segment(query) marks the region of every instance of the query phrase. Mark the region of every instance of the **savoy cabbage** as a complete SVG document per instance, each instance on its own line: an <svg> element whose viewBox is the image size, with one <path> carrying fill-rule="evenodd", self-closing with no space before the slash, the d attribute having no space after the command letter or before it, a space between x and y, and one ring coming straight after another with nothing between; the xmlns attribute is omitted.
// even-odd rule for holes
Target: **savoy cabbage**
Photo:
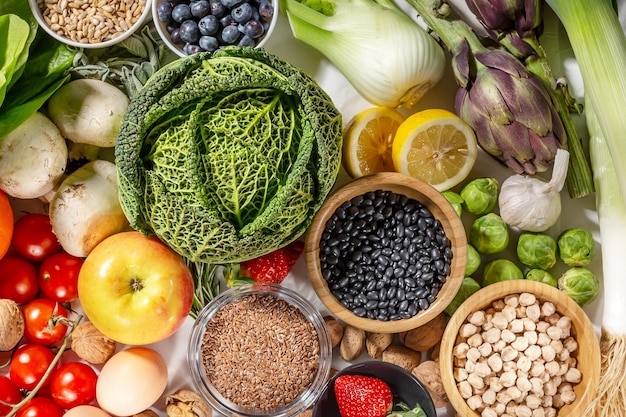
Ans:
<svg viewBox="0 0 626 417"><path fill-rule="evenodd" d="M217 263L241 262L262 255L285 245L302 235L333 186L339 169L341 157L341 116L328 96L313 79L294 66L263 50L244 47L228 47L213 54L201 53L177 60L159 70L133 98L122 124L115 150L122 207L132 226L145 234L153 234L190 261Z"/></svg>

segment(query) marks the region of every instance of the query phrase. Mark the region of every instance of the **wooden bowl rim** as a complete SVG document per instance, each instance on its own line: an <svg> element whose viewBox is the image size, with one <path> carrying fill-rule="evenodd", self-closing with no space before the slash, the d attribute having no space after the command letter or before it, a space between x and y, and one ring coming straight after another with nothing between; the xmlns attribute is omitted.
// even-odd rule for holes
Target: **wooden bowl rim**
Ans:
<svg viewBox="0 0 626 417"><path fill-rule="evenodd" d="M329 196L315 216L307 232L305 243L305 264L314 290L322 302L338 319L357 328L372 332L395 333L406 331L427 323L443 311L457 294L464 277L467 258L467 240L463 223L447 199L437 190L425 182L401 173L386 172L372 174L355 179L335 191ZM452 244L453 256L450 273L436 299L429 307L410 318L392 321L381 321L357 316L334 297L321 273L319 262L319 242L327 220L339 205L355 196L379 189L393 191L415 199L424 205L441 221L445 232Z"/></svg>
<svg viewBox="0 0 626 417"><path fill-rule="evenodd" d="M527 292L534 294L540 301L550 301L555 305L557 312L572 319L572 327L578 346L578 356L584 355L584 361L578 361L578 368L582 373L582 381L574 387L577 397L574 403L562 407L559 412L560 416L576 417L584 415L585 410L593 399L593 389L597 384L600 374L600 350L599 341L591 321L583 309L568 296L557 288L545 283L523 279L503 281L488 285L470 296L455 312L449 320L443 335L440 347L440 370L444 388L452 406L459 414L468 417L480 417L480 414L470 408L459 393L453 373L453 350L460 327L470 313L484 308L493 302L509 295Z"/></svg>

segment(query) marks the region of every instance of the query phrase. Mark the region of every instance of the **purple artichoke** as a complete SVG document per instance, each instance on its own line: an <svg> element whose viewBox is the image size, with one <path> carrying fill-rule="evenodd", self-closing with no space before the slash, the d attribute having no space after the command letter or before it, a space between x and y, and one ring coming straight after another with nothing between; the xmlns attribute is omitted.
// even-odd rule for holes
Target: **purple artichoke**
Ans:
<svg viewBox="0 0 626 417"><path fill-rule="evenodd" d="M543 8L544 2L540 0L466 0L466 5L484 27L490 38L506 46L510 52L521 58L533 55L536 51L537 39L543 29Z"/></svg>
<svg viewBox="0 0 626 417"><path fill-rule="evenodd" d="M502 162L516 173L534 174L545 171L552 166L557 149L564 146L566 139L565 130L557 110L553 95L542 80L528 70L517 58L503 50L490 50L470 52L468 44L464 42L455 55L453 63L456 77L460 86L455 99L456 112L475 130L478 142L482 149ZM470 66L470 57L474 58Z"/></svg>

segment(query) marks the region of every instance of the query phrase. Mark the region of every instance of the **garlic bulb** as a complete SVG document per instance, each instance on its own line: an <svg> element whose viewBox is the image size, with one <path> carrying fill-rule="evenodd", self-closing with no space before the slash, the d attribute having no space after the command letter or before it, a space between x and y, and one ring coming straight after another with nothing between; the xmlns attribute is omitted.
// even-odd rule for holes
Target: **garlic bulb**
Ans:
<svg viewBox="0 0 626 417"><path fill-rule="evenodd" d="M525 231L534 232L544 231L555 224L561 213L561 205L560 192L565 184L569 158L569 153L563 149L558 149L554 161L551 181L547 182L539 178L518 174L510 176L502 183L499 200L500 215L507 224Z"/></svg>

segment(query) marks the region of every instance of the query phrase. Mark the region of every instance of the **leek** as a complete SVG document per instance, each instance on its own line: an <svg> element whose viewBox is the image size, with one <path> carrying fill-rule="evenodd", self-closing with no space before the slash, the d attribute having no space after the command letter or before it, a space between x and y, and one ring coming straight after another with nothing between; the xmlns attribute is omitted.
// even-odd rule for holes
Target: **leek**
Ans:
<svg viewBox="0 0 626 417"><path fill-rule="evenodd" d="M568 35L574 54L579 65L588 102L596 111L599 126L606 141L615 167L622 199L626 199L626 137L626 120L621 113L626 105L626 39L618 18L610 0L545 0L563 24Z"/></svg>
<svg viewBox="0 0 626 417"><path fill-rule="evenodd" d="M401 106L410 108L443 77L445 66L445 53L439 44L421 27L390 0L308 0L301 2L297 0L282 0L280 6L287 16L294 37L318 50L341 72L358 93L370 102L378 106L395 107Z"/></svg>
<svg viewBox="0 0 626 417"><path fill-rule="evenodd" d="M626 341L626 323L623 318L626 317L626 286L623 281L624 276L622 262L626 245L626 207L619 187L616 169L608 146L590 100L586 100L586 113L587 125L590 135L589 147L596 191L596 201L602 246L603 288L603 310L600 346L601 360L601 372L594 400L584 416L598 416L621 417L626 415Z"/></svg>

